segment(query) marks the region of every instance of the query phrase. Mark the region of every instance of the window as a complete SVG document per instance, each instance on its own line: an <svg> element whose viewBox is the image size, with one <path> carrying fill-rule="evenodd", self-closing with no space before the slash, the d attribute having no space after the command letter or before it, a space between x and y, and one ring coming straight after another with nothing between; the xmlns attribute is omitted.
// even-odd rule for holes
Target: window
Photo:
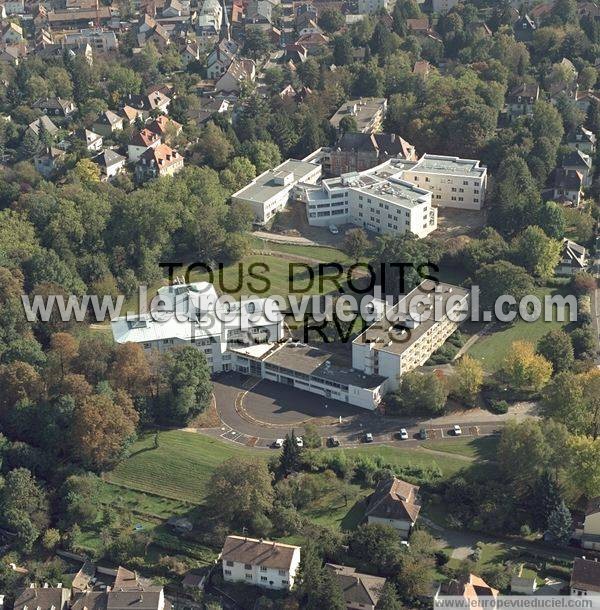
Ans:
<svg viewBox="0 0 600 610"><path fill-rule="evenodd" d="M266 582L267 581L267 577L265 576L261 576L261 580L262 582Z"/></svg>
<svg viewBox="0 0 600 610"><path fill-rule="evenodd" d="M232 561L227 561L226 564L227 566L232 567L234 564L234 562Z"/></svg>
<svg viewBox="0 0 600 610"><path fill-rule="evenodd" d="M474 189L474 193L477 194L479 194L479 189Z"/></svg>
<svg viewBox="0 0 600 610"><path fill-rule="evenodd" d="M459 188L459 192L464 193L464 188Z"/></svg>
<svg viewBox="0 0 600 610"><path fill-rule="evenodd" d="M474 198L473 200L476 204L477 202L478 204L479 200L478 198Z"/></svg>
<svg viewBox="0 0 600 610"><path fill-rule="evenodd" d="M464 182L463 180L463 185L467 185L468 187L469 183L466 179Z"/></svg>
<svg viewBox="0 0 600 610"><path fill-rule="evenodd" d="M281 576L285 576L287 571L279 569L281 570L278 570L278 574Z"/></svg>
<svg viewBox="0 0 600 610"><path fill-rule="evenodd" d="M224 572L225 575L231 575L231 570L229 570L225 569Z"/></svg>
<svg viewBox="0 0 600 610"><path fill-rule="evenodd" d="M288 583L288 581L283 579L281 581L282 586L283 585L287 585Z"/></svg>
<svg viewBox="0 0 600 610"><path fill-rule="evenodd" d="M151 347L151 344L149 343L144 343L143 345L144 349L147 349Z"/></svg>
<svg viewBox="0 0 600 610"><path fill-rule="evenodd" d="M456 192L456 187L452 187L452 192Z"/></svg>
<svg viewBox="0 0 600 610"><path fill-rule="evenodd" d="M464 198L459 196L458 199L458 201L464 201Z"/></svg>
<svg viewBox="0 0 600 610"><path fill-rule="evenodd" d="M248 580L252 580L252 574L247 574L246 573L245 578Z"/></svg>
<svg viewBox="0 0 600 610"><path fill-rule="evenodd" d="M244 566L246 570L251 570L252 568L253 567L249 564L245 564L245 566Z"/></svg>

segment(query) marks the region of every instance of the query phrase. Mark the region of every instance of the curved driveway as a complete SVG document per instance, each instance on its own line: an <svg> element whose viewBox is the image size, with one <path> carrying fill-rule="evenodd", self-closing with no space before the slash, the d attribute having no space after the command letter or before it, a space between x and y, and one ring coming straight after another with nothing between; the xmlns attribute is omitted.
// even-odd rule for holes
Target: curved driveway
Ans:
<svg viewBox="0 0 600 610"><path fill-rule="evenodd" d="M242 444L259 448L269 447L276 439L281 438L293 430L299 435L303 434L304 426L309 422L318 426L322 437L336 436L343 446L359 444L366 432L372 433L375 443L397 443L409 447L419 446L418 431L425 426L432 441L456 438L451 433L454 424L460 424L464 436L481 436L493 434L510 418L521 418L533 415L531 405L516 406L507 415L496 415L477 409L426 420L393 418L384 416L278 383L245 376L235 373L225 373L217 376L213 383L216 408L222 423L221 427L200 430L213 436L218 436ZM409 434L409 441L399 441L396 436L400 428L406 428Z"/></svg>

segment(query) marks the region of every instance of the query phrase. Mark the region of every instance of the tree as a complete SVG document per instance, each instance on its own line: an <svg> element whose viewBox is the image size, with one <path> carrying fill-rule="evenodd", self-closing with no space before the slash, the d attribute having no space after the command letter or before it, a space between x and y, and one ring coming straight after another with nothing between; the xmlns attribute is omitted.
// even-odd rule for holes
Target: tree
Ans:
<svg viewBox="0 0 600 610"><path fill-rule="evenodd" d="M513 387L519 389L524 389L529 388L538 391L548 382L552 374L552 364L542 356L536 354L532 343L524 341L516 341L512 343L510 352L504 360L501 367L500 372L504 379Z"/></svg>
<svg viewBox="0 0 600 610"><path fill-rule="evenodd" d="M555 373L564 371L569 369L573 366L574 360L574 354L573 345L571 339L567 333L559 329L551 330L539 340L537 346L537 352L552 364L553 370Z"/></svg>
<svg viewBox="0 0 600 610"><path fill-rule="evenodd" d="M186 425L197 415L205 410L209 405L212 394L212 384L210 378L210 371L204 353L191 346L184 347L169 351L164 355L161 375L163 384L168 389L162 398L161 420L178 425Z"/></svg>
<svg viewBox="0 0 600 610"><path fill-rule="evenodd" d="M72 439L73 451L86 466L93 470L98 471L115 465L124 455L127 448L135 439L135 431L139 418L128 395L123 390L117 390L113 398L105 394L98 394L87 397L75 410L73 418Z"/></svg>
<svg viewBox="0 0 600 610"><path fill-rule="evenodd" d="M50 341L50 351L48 355L51 368L52 370L54 363L58 370L57 372L61 379L71 370L71 366L78 354L78 342L71 334L64 332L59 332L52 335Z"/></svg>
<svg viewBox="0 0 600 610"><path fill-rule="evenodd" d="M212 168L219 170L225 168L229 158L233 152L233 146L220 128L212 122L209 122L202 131L198 144L196 146L199 153L203 156L203 160Z"/></svg>
<svg viewBox="0 0 600 610"><path fill-rule="evenodd" d="M584 496L588 498L596 497L600 492L600 440L581 436L571 436L568 441L565 478L565 483L571 490L573 497Z"/></svg>
<svg viewBox="0 0 600 610"><path fill-rule="evenodd" d="M248 459L230 458L218 466L214 471L210 479L206 503L221 521L229 526L238 529L245 526L256 531L256 526L272 508L274 496L271 480L271 476L264 461L259 459Z"/></svg>
<svg viewBox="0 0 600 610"><path fill-rule="evenodd" d="M358 131L358 127L356 119L354 116L344 116L340 121L338 127L339 131L343 134L348 133L354 133Z"/></svg>
<svg viewBox="0 0 600 610"><path fill-rule="evenodd" d="M452 394L472 406L475 402L483 384L484 375L483 374L483 368L481 364L466 353L459 361L455 367L453 374L450 381Z"/></svg>
<svg viewBox="0 0 600 610"><path fill-rule="evenodd" d="M571 339L575 358L579 359L594 358L597 350L597 337L591 325L576 328L571 334Z"/></svg>
<svg viewBox="0 0 600 610"><path fill-rule="evenodd" d="M542 206L540 210L540 216L538 220L538 224L550 238L558 240L563 238L566 230L566 221L563 206L553 201L547 201Z"/></svg>
<svg viewBox="0 0 600 610"><path fill-rule="evenodd" d="M377 571L390 576L397 569L403 553L400 537L397 530L388 525L380 524L363 524L350 532L348 540L349 553L353 556L367 562Z"/></svg>
<svg viewBox="0 0 600 610"><path fill-rule="evenodd" d="M0 386L3 390L0 394L0 414L9 410L15 406L18 402L28 400L35 402L43 396L44 390L44 384L40 375L33 366L27 363L18 361L15 361L8 364L0 365Z"/></svg>
<svg viewBox="0 0 600 610"><path fill-rule="evenodd" d="M514 253L515 262L525 267L526 270L535 277L546 279L553 275L556 267L559 263L561 251L561 243L557 240L549 238L540 227L534 226L529 226L520 233L513 241L511 245Z"/></svg>
<svg viewBox="0 0 600 610"><path fill-rule="evenodd" d="M344 17L341 12L333 9L326 9L320 13L318 17L318 24L326 33L334 33L340 31L344 23Z"/></svg>
<svg viewBox="0 0 600 610"><path fill-rule="evenodd" d="M495 304L502 295L512 295L517 303L525 296L532 293L534 287L533 280L526 270L509 262L501 260L497 262L484 265L475 273L474 284L478 286L481 292L480 305L483 310L495 311Z"/></svg>
<svg viewBox="0 0 600 610"><path fill-rule="evenodd" d="M388 581L385 584L382 590L377 606L378 610L402 610L403 607L398 597L396 589L392 583Z"/></svg>
<svg viewBox="0 0 600 610"><path fill-rule="evenodd" d="M570 285L571 289L576 296L580 296L593 293L597 286L597 280L593 275L587 272L578 272L571 279Z"/></svg>
<svg viewBox="0 0 600 610"><path fill-rule="evenodd" d="M280 468L283 474L287 475L298 470L300 462L300 449L297 444L297 438L294 433L292 430L292 433L285 436L279 463Z"/></svg>
<svg viewBox="0 0 600 610"><path fill-rule="evenodd" d="M311 448L315 449L321 447L322 441L318 428L315 424L308 423L304 426L303 443L306 448Z"/></svg>
<svg viewBox="0 0 600 610"><path fill-rule="evenodd" d="M370 247L370 243L366 233L362 228L355 228L347 230L342 243L342 251L348 255L353 261L357 261L365 255Z"/></svg>
<svg viewBox="0 0 600 610"><path fill-rule="evenodd" d="M150 368L145 354L141 345L132 343L119 344L115 349L114 354L115 358L110 368L109 377L116 388L122 388L126 390L133 396L143 396L148 394L150 377Z"/></svg>
<svg viewBox="0 0 600 610"><path fill-rule="evenodd" d="M583 395L583 389L580 378L573 373L566 371L558 373L546 387L540 405L543 414L565 424L572 433L585 433L586 425L586 408Z"/></svg>
<svg viewBox="0 0 600 610"><path fill-rule="evenodd" d="M73 175L75 179L88 186L101 182L100 181L101 174L99 165L93 162L92 160L84 158L78 161L73 169Z"/></svg>
<svg viewBox="0 0 600 610"><path fill-rule="evenodd" d="M220 172L220 179L224 187L229 191L233 193L245 186L256 176L256 168L245 156L234 157L228 164L227 167Z"/></svg>
<svg viewBox="0 0 600 610"><path fill-rule="evenodd" d="M571 514L564 501L564 499L552 512L549 516L548 521L548 532L556 542L562 545L566 545L571 537L572 529L572 519Z"/></svg>
<svg viewBox="0 0 600 610"><path fill-rule="evenodd" d="M273 142L266 140L264 141L254 140L245 142L241 148L242 153L248 158L255 167L258 174L275 167L281 163L281 153L277 145Z"/></svg>
<svg viewBox="0 0 600 610"><path fill-rule="evenodd" d="M412 370L401 377L401 384L397 394L397 398L401 409L410 412L424 414L438 414L443 412L446 402L448 394L448 390L446 382L434 372L420 373Z"/></svg>
<svg viewBox="0 0 600 610"><path fill-rule="evenodd" d="M247 30L245 34L244 53L248 56L254 59L257 59L267 54L271 47L271 43L266 32L264 30L256 28L252 28Z"/></svg>
<svg viewBox="0 0 600 610"><path fill-rule="evenodd" d="M60 533L57 529L49 528L44 534L42 539L42 543L45 549L49 551L54 551L58 546L60 542Z"/></svg>
<svg viewBox="0 0 600 610"><path fill-rule="evenodd" d="M429 574L435 563L431 557L410 553L406 553L401 559L399 572L396 578L398 585L404 596L411 598L427 595L430 591L431 581Z"/></svg>

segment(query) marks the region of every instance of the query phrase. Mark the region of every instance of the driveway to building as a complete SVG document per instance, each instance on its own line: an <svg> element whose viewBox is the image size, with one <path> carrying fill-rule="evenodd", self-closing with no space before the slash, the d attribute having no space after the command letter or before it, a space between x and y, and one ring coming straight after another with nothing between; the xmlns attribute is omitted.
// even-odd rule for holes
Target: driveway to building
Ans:
<svg viewBox="0 0 600 610"><path fill-rule="evenodd" d="M482 436L497 433L508 419L536 416L533 404L516 405L507 414L496 415L480 409L475 409L424 420L416 418L391 418L282 384L241 375L237 373L226 373L218 375L213 384L216 409L221 422L220 427L197 429L200 432L248 446L265 449L293 430L298 435L303 435L306 423L317 425L323 439L335 435L343 446L360 444L367 432L373 434L373 443L396 444L417 449L422 441L418 436L421 428L426 428L430 440L452 440L456 438L451 432L455 423L461 426L463 436ZM402 441L396 438L400 428L407 428L409 440Z"/></svg>

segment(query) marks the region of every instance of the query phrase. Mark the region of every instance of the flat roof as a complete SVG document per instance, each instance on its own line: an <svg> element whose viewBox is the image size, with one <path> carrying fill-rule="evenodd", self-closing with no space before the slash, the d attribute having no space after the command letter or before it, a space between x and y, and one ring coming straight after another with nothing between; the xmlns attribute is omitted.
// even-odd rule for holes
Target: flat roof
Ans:
<svg viewBox="0 0 600 610"><path fill-rule="evenodd" d="M320 168L320 165L303 161L293 159L289 159L278 166L261 174L250 183L232 195L232 198L239 198L259 203L263 203L269 200L280 192L285 189L289 189L290 185L275 184L274 179L292 173L294 183L300 182L315 170Z"/></svg>
<svg viewBox="0 0 600 610"><path fill-rule="evenodd" d="M348 116L354 117L357 123L358 128L364 127L372 120L374 113L378 111L387 102L386 98L375 98L369 97L355 100L351 100L343 104L330 119L330 123L335 127L338 127L340 122L343 117Z"/></svg>
<svg viewBox="0 0 600 610"><path fill-rule="evenodd" d="M487 169L485 166L479 166L479 160L465 159L447 156L425 154L416 164L411 171L421 171L429 173L446 174L454 174L462 176L481 177L486 173Z"/></svg>
<svg viewBox="0 0 600 610"><path fill-rule="evenodd" d="M387 180L356 188L356 190L367 195L372 195L400 206L411 208L424 203L430 198L431 192L419 188L411 183L405 181L394 179L396 180Z"/></svg>
<svg viewBox="0 0 600 610"><path fill-rule="evenodd" d="M441 312L446 315L448 300L452 297L459 296L466 297L469 293L466 289L441 282L436 285L431 280L422 283L406 295L402 296L391 311L375 322L354 340L353 344L374 344L374 349L401 355L432 327L442 320L435 320L435 312L431 311L429 317L413 327L408 326L413 324L409 311L415 307L409 307L412 299L429 295L431 299L438 298ZM422 315L430 308L424 304L420 304L415 310ZM433 292L434 286L438 290Z"/></svg>
<svg viewBox="0 0 600 610"><path fill-rule="evenodd" d="M367 389L377 388L385 382L388 378L378 375L370 375L350 366L344 367L331 363L332 354L315 347L300 343L291 342L286 344L265 358L265 362L299 373L333 381L346 385L351 385Z"/></svg>

